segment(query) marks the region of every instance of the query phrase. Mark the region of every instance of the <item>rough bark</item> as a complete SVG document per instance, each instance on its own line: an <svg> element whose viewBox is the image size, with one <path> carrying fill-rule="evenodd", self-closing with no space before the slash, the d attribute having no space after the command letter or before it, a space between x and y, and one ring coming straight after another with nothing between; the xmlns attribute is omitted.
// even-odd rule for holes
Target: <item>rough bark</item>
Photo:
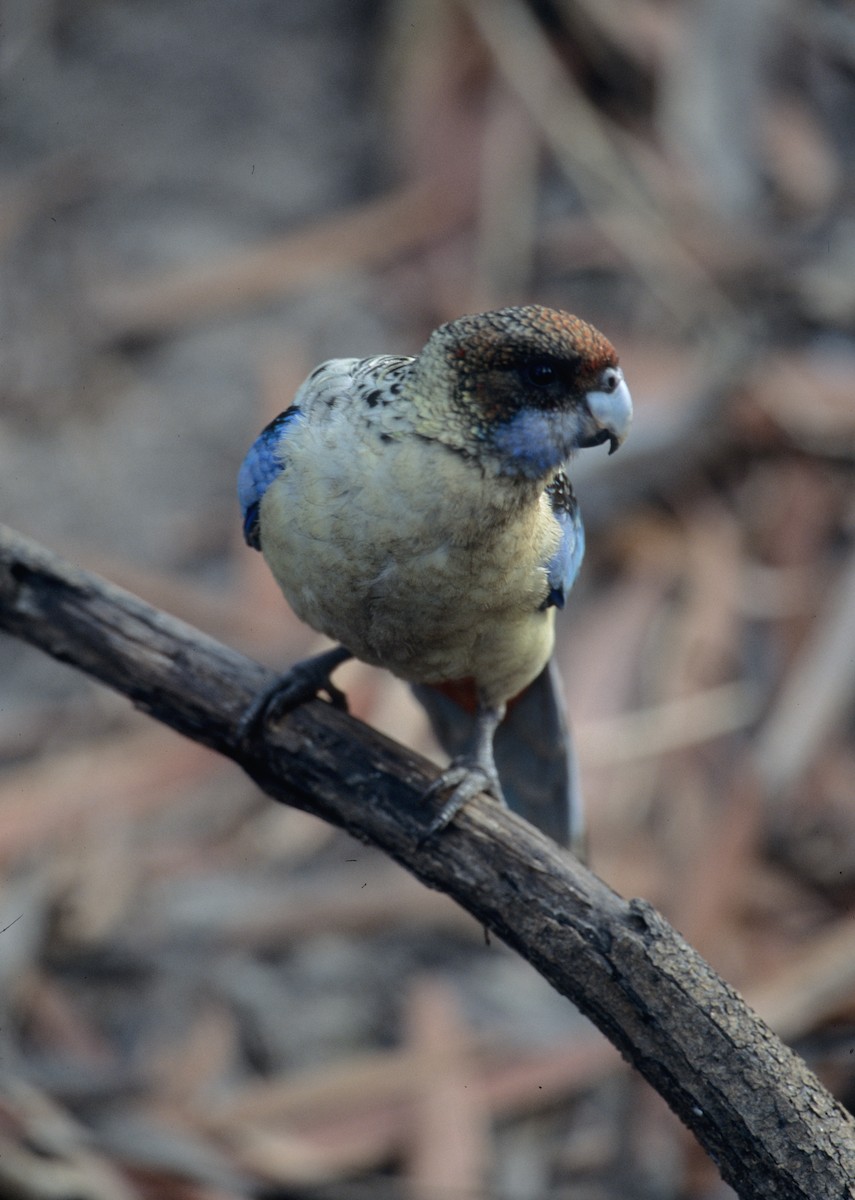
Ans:
<svg viewBox="0 0 855 1200"><path fill-rule="evenodd" d="M160 721L238 761L269 796L317 815L384 850L429 886L443 890L534 965L556 989L575 1002L663 1096L716 1162L723 1176L745 1200L829 1200L855 1196L855 1124L807 1068L653 908L641 900L623 900L583 866L521 820L481 796L438 839L418 845L430 817L419 797L435 771L429 764L328 705L316 700L295 711L248 750L237 743L235 727L251 696L271 678L262 667L95 576L75 568L0 525L0 627L105 682Z"/></svg>

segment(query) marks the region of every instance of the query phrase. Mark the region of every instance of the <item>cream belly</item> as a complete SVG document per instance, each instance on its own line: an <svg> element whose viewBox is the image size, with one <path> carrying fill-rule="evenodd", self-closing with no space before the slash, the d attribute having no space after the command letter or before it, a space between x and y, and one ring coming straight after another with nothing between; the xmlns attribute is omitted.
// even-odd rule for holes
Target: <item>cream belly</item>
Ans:
<svg viewBox="0 0 855 1200"><path fill-rule="evenodd" d="M290 450L285 471L268 489L261 504L261 544L265 556L291 607L307 624L345 645L358 657L414 682L436 682L473 677L486 703L498 703L517 693L537 676L552 653L555 610L540 608L549 590L545 566L559 544L560 530L546 499L534 485L521 494L518 485L485 477L478 467L440 445L411 437L384 443L376 434L351 441L344 455L338 438L303 427Z"/></svg>

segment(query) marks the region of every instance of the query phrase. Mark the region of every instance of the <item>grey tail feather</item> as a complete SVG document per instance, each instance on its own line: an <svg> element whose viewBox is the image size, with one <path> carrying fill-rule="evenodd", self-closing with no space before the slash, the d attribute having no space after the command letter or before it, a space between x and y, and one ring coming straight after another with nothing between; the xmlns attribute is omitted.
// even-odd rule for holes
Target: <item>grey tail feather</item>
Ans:
<svg viewBox="0 0 855 1200"><path fill-rule="evenodd" d="M510 808L584 860L585 856L584 813L575 754L560 679L554 662L550 661L541 673L510 707L507 715L496 731L494 746L495 761L506 800ZM426 685L414 685L412 690L427 712L436 736L447 753L453 757L464 752L473 734L474 719L446 695Z"/></svg>

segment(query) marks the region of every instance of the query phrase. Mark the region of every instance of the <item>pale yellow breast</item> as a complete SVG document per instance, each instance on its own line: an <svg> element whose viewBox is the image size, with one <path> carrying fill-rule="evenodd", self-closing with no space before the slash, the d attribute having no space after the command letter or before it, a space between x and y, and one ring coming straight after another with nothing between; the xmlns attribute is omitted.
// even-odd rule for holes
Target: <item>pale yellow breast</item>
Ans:
<svg viewBox="0 0 855 1200"><path fill-rule="evenodd" d="M441 445L410 436L394 442L382 441L378 429L367 429L362 437L331 424L298 431L283 475L268 489L261 506L262 549L293 610L309 625L346 645L354 654L412 681L432 682L473 676L489 701L500 701L516 693L538 674L552 650L554 610L539 610L548 590L545 565L559 544L560 531L545 497L530 487L527 499L508 481L484 476L478 467Z"/></svg>

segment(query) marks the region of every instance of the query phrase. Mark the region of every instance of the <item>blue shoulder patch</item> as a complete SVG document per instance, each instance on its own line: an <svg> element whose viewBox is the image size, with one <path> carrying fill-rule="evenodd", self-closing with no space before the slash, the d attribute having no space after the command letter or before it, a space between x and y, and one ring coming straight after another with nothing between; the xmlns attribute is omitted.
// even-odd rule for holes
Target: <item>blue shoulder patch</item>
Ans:
<svg viewBox="0 0 855 1200"><path fill-rule="evenodd" d="M577 576L584 554L585 545L584 530L578 506L568 476L561 470L547 487L547 492L554 514L562 529L561 541L555 554L547 565L547 571L550 590L541 607L545 609L551 606L562 608Z"/></svg>
<svg viewBox="0 0 855 1200"><path fill-rule="evenodd" d="M279 450L286 426L302 413L297 406L291 406L267 425L254 442L241 465L238 476L238 497L243 516L243 531L245 540L250 547L260 550L259 510L261 501L268 487L284 469L284 463Z"/></svg>

